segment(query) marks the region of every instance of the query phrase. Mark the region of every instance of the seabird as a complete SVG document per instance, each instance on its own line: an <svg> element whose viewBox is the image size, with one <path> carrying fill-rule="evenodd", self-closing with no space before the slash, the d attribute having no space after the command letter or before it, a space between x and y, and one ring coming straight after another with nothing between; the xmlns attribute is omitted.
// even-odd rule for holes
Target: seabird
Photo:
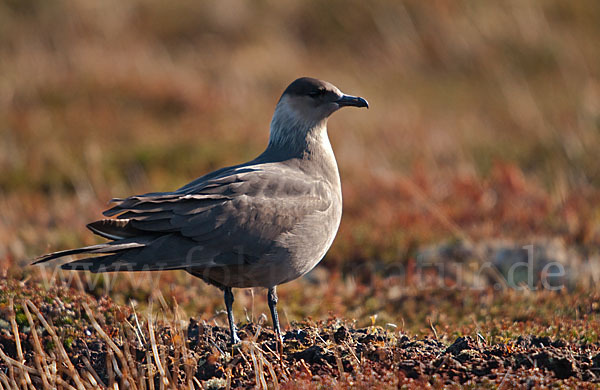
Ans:
<svg viewBox="0 0 600 390"><path fill-rule="evenodd" d="M107 218L86 225L92 232L111 241L105 243L46 254L35 259L35 264L70 255L89 254L93 256L62 264L62 269L98 272L131 271L153 271L182 269L223 290L233 344L239 343L232 310L234 298L232 288L265 287L268 291L268 302L277 338L282 341L276 306L277 302L276 286L304 275L316 266L330 248L338 229L342 213L342 195L338 167L327 133L327 122L330 115L344 106L369 107L365 99L344 94L331 83L303 76L287 86L278 102L271 122L269 143L264 152L251 161L209 173L172 192L157 192L111 200L117 204L103 213Z"/></svg>

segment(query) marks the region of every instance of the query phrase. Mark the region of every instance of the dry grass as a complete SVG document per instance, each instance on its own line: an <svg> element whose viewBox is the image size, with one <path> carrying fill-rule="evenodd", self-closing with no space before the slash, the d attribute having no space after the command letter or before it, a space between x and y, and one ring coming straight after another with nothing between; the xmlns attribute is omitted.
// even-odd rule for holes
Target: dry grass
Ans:
<svg viewBox="0 0 600 390"><path fill-rule="evenodd" d="M171 305L159 294L145 311L115 304L107 297L95 301L86 293L65 287L41 288L34 277L25 283L0 281L0 313L7 314L7 321L0 321L0 389L59 388L63 389L114 388L147 389L195 388L200 389L233 388L353 388L392 387L403 384L409 388L441 388L447 385L471 387L509 385L513 387L534 383L538 386L591 387L597 381L600 368L598 291L578 291L568 294L544 291L536 294L492 290L464 293L434 289L423 291L412 286L411 292L400 299L379 297L389 305L403 305L419 319L407 317L405 323L376 325L375 315L365 327L332 316L326 321L294 323L285 329L285 348L279 352L274 332L264 324L264 315L240 327L241 344L232 348L226 326L217 326L215 320L187 319L176 303ZM423 326L419 332L404 325L419 323ZM477 307L478 311L470 315L463 313Z"/></svg>
<svg viewBox="0 0 600 390"><path fill-rule="evenodd" d="M55 387L112 385L148 388L176 383L197 387L199 360L234 358L223 353L191 356L183 317L195 314L200 321L223 324L221 296L217 291L181 273L104 276L81 275L82 287L74 276L27 268L27 259L47 251L97 242L83 227L100 216L108 198L174 188L210 170L252 158L264 148L274 101L288 82L301 75L317 76L370 100L370 111L344 111L330 120L330 133L344 182L344 216L338 237L323 263L310 276L281 287L282 317L287 326L308 316L322 320L332 315L352 321L360 328L392 324L417 337L431 336L433 328L446 346L460 336L481 332L493 345L527 334L595 343L598 339L596 293L600 260L600 84L600 5L594 1L430 1L290 1L279 3L137 1L126 4L113 0L93 4L82 0L46 2L11 0L0 3L0 278L4 281L24 281L0 302L3 336L15 345L1 365L0 386L7 388ZM490 258L463 248L486 248L498 240L507 240L509 248L536 242L559 242L562 263L576 271L562 292L495 290L489 275L478 290L460 285ZM336 374L308 375L312 368L295 361L288 372L277 365L259 340L245 339L243 371L252 374L252 385L259 387L277 377L282 388L395 386L408 381L396 360L389 371L366 365L345 380L335 353L330 364ZM82 326L73 328L42 310L37 295L65 301L70 293L88 304L94 315L87 314L83 305L73 318ZM101 369L58 347L90 336L110 359ZM266 306L263 295L241 290L236 296L236 315L255 325ZM145 313L150 300L157 302L156 289L166 298L153 309L161 321L129 318L129 302ZM544 375L511 367L499 381L471 386L505 386L512 379ZM433 274L422 265L423 258L467 271ZM215 387L235 387L236 371L228 362ZM22 326L38 329L17 347ZM444 386L434 374L415 385ZM53 284L65 282L70 289L47 295ZM136 356L125 340L146 346ZM173 342L161 332L167 327L175 338ZM179 311L163 310L178 301ZM328 327L309 325L317 333Z"/></svg>

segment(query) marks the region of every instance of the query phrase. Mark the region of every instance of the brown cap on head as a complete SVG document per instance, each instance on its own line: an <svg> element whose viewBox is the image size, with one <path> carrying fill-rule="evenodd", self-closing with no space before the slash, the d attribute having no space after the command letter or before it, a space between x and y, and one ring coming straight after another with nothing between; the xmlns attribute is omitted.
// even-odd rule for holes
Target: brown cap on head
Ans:
<svg viewBox="0 0 600 390"><path fill-rule="evenodd" d="M283 93L282 96L299 97L309 97L314 99L317 104L324 103L335 103L340 107L346 106L367 107L368 109L368 104L366 100L362 98L343 94L340 90L331 83L317 79L308 77L301 77L292 82Z"/></svg>
<svg viewBox="0 0 600 390"><path fill-rule="evenodd" d="M330 83L313 78L307 77L303 77L297 79L288 86L284 92L283 95L289 94L290 95L304 96L318 93L329 90L333 91L338 89Z"/></svg>

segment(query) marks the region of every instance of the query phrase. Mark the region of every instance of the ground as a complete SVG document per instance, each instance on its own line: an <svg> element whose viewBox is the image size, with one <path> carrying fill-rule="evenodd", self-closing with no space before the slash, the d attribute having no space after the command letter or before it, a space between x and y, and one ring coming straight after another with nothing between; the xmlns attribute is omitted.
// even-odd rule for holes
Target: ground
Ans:
<svg viewBox="0 0 600 390"><path fill-rule="evenodd" d="M88 294L69 287L43 289L28 281L24 283L3 281L0 285L0 352L2 373L0 380L8 389L30 382L36 387L76 385L79 381L87 387L117 383L121 387L139 388L150 384L200 388L318 388L323 387L350 388L436 388L465 386L474 388L559 386L571 388L595 388L600 382L600 346L597 335L600 330L598 296L581 292L563 293L539 293L535 296L523 297L521 293L482 291L473 298L477 305L488 306L487 311L505 311L491 316L483 317L475 310L470 322L451 330L440 321L430 322L428 330L407 331L395 324L377 325L374 317L370 326L361 327L357 323L331 315L327 320L294 322L285 328L282 350L270 325L265 323L263 315L253 322L242 322L239 333L243 343L231 346L228 328L222 323L183 317L178 305L166 303L152 315L139 313L132 307L117 305L108 296L95 299ZM428 300L460 305L461 294L437 296L436 291L430 291ZM525 304L523 312L505 306ZM427 300L422 295L410 298L418 303Z"/></svg>
<svg viewBox="0 0 600 390"><path fill-rule="evenodd" d="M130 1L108 0L94 4L82 0L46 2L12 0L0 2L0 353L0 388L190 387L349 388L389 387L596 388L599 380L600 182L600 44L600 4L596 1L381 1L368 3L356 0L264 2ZM264 290L236 290L234 308L243 341L240 346L229 346L221 292L182 272L95 275L60 271L56 264L31 268L31 259L45 252L101 242L84 225L100 217L110 198L174 189L211 170L251 159L263 150L274 105L288 83L300 76L319 77L369 101L370 110L342 110L329 120L329 135L340 167L344 201L343 221L331 250L311 274L279 287L281 321L286 335L282 352L274 342Z"/></svg>

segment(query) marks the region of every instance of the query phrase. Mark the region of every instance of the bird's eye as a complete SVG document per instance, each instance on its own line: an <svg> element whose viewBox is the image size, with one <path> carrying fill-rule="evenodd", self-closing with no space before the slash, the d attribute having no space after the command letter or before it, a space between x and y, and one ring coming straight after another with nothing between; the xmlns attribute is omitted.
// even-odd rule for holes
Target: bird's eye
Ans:
<svg viewBox="0 0 600 390"><path fill-rule="evenodd" d="M310 96L314 98L325 95L327 91L324 89L320 89L313 91L308 94Z"/></svg>

